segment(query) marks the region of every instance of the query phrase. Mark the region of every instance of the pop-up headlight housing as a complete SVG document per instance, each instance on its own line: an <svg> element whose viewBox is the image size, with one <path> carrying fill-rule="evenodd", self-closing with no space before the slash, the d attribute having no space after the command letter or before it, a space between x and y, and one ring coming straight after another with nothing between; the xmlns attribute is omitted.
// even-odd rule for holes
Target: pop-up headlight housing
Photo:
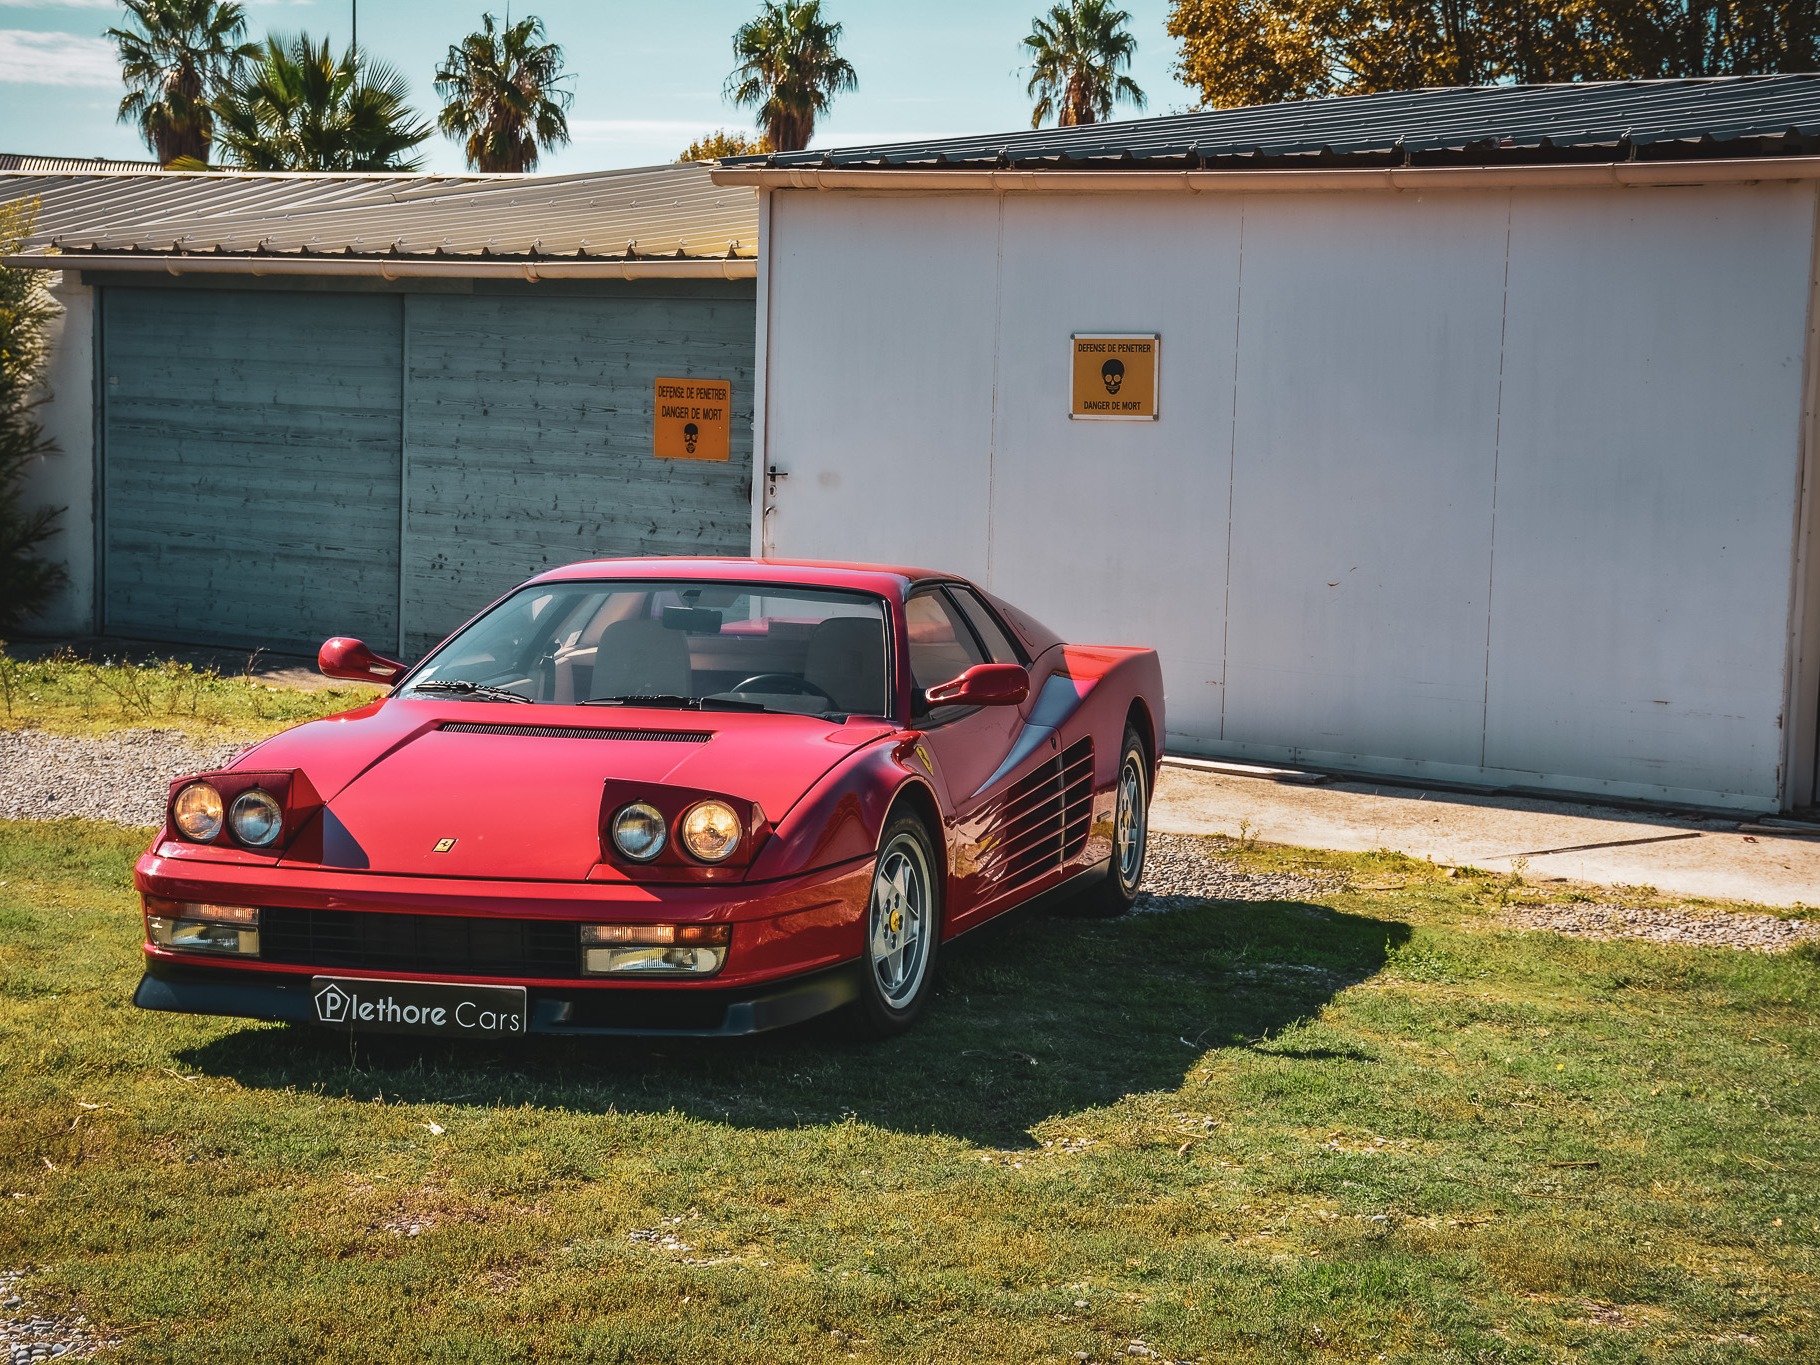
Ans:
<svg viewBox="0 0 1820 1365"><path fill-rule="evenodd" d="M322 801L301 770L223 771L181 778L172 783L166 809L169 833L180 842L212 847L274 853L281 851L321 808Z"/></svg>
<svg viewBox="0 0 1820 1365"><path fill-rule="evenodd" d="M740 880L772 830L758 803L718 792L615 779L605 782L600 815L602 861L639 880L669 882Z"/></svg>

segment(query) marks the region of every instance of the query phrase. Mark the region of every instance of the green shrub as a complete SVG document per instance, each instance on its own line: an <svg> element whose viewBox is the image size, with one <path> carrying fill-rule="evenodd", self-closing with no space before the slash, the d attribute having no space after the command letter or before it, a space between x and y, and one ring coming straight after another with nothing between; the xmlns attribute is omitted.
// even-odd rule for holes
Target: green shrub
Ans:
<svg viewBox="0 0 1820 1365"><path fill-rule="evenodd" d="M67 578L62 567L45 559L38 550L57 531L61 508L23 506L23 479L32 463L55 449L32 414L46 398L39 386L46 358L48 325L56 311L40 271L0 267L0 630L10 629L37 612ZM28 235L37 209L36 200L0 205L0 258L13 253Z"/></svg>

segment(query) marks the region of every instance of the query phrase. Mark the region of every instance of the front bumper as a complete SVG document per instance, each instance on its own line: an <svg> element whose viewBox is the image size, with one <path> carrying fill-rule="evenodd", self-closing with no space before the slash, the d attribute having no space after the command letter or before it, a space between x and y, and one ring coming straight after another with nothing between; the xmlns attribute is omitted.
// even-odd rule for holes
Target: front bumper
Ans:
<svg viewBox="0 0 1820 1365"><path fill-rule="evenodd" d="M252 905L262 909L261 956L231 959L144 944L146 971L134 1002L147 1009L313 1023L311 980L314 976L525 987L528 1031L536 1033L731 1036L786 1026L854 1000L872 866L870 858L773 883L696 886L467 880L176 861L151 852L134 869L139 891L162 899ZM582 923L726 923L732 930L728 961L713 978L622 979L582 974L578 933Z"/></svg>
<svg viewBox="0 0 1820 1365"><path fill-rule="evenodd" d="M528 987L528 1033L563 1036L733 1037L787 1027L838 1008L858 998L859 969L857 961L767 986L619 990L577 983L550 984ZM346 1030L314 1020L310 975L251 973L217 966L152 960L135 993L134 1004L147 1010L240 1017Z"/></svg>

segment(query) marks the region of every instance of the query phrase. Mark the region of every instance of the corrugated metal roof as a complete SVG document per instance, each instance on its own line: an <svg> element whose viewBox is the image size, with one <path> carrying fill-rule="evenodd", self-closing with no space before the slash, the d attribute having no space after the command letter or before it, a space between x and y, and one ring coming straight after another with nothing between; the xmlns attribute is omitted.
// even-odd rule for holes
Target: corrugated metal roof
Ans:
<svg viewBox="0 0 1820 1365"><path fill-rule="evenodd" d="M0 202L36 197L40 204L35 231L21 254L192 256L499 259L508 260L722 259L755 255L758 226L757 196L750 188L716 187L703 163L558 176L456 176L371 174L123 173L60 174L0 173Z"/></svg>
<svg viewBox="0 0 1820 1365"><path fill-rule="evenodd" d="M1460 164L1769 155L1820 151L1820 75L1801 75L1434 89L1302 101L1155 118L930 141L795 152L726 160L728 167L928 168L935 167L1077 168L1433 164Z"/></svg>
<svg viewBox="0 0 1820 1365"><path fill-rule="evenodd" d="M0 153L0 172L13 171L41 172L126 171L156 171L159 167L156 161L113 160L102 158L62 157L12 153Z"/></svg>

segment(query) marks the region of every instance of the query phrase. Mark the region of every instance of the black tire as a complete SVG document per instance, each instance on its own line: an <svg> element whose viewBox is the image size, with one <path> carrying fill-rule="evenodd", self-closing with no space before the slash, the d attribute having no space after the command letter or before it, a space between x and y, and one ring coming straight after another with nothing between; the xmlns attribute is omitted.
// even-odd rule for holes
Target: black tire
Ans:
<svg viewBox="0 0 1820 1365"><path fill-rule="evenodd" d="M890 820L882 834L864 928L865 941L861 956L860 997L853 1010L864 1032L875 1038L889 1038L907 1030L921 1014L932 992L943 915L944 889L941 869L927 825L915 815L901 814ZM905 930L915 928L915 944L905 944ZM904 952L914 951L913 960L905 961Z"/></svg>
<svg viewBox="0 0 1820 1365"><path fill-rule="evenodd" d="M1080 895L1080 906L1083 912L1094 917L1115 917L1127 913L1136 900L1148 847L1148 814L1152 772L1146 748L1136 731L1128 725L1123 736L1114 815L1113 850L1105 875Z"/></svg>

